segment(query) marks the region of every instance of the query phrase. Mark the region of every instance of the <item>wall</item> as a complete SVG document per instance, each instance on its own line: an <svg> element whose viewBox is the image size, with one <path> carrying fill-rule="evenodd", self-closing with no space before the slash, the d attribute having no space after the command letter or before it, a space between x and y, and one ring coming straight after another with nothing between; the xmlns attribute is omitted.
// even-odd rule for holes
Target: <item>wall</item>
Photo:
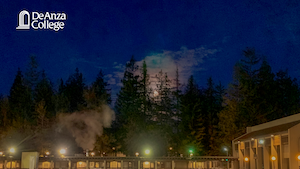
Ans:
<svg viewBox="0 0 300 169"><path fill-rule="evenodd" d="M297 158L298 155L300 155L299 138L300 140L300 124L297 125L293 127L288 130L289 143L289 147L290 155L289 154L290 160L289 167L292 169L298 169L299 167L299 162Z"/></svg>

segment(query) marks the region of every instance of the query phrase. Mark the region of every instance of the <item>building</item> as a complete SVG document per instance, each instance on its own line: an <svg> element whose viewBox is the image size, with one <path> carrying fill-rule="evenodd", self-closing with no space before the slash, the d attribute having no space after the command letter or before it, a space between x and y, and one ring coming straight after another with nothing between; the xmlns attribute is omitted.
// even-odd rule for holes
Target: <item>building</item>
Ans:
<svg viewBox="0 0 300 169"><path fill-rule="evenodd" d="M296 169L300 168L300 114L296 114L283 118L251 127L247 127L247 133L237 138L232 141L233 156L239 160L234 163L234 168L237 169Z"/></svg>
<svg viewBox="0 0 300 169"><path fill-rule="evenodd" d="M2 158L0 158L0 169L227 169L227 167L231 168L231 163L237 159L231 157L223 156L212 156L190 157L149 157L96 157L98 156L90 157L85 157L67 156L63 158L57 157L40 157L36 156L36 152L28 152L26 156L22 156L22 160Z"/></svg>

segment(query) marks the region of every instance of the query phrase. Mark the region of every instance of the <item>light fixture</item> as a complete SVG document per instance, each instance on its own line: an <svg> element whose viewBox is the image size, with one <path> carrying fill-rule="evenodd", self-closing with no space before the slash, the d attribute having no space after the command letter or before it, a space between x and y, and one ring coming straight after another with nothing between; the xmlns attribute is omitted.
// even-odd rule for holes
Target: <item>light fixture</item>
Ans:
<svg viewBox="0 0 300 169"><path fill-rule="evenodd" d="M259 141L260 144L264 144L264 140L262 139L260 140Z"/></svg>
<svg viewBox="0 0 300 169"><path fill-rule="evenodd" d="M9 151L11 153L15 153L15 148L10 148Z"/></svg>
<svg viewBox="0 0 300 169"><path fill-rule="evenodd" d="M47 155L49 155L51 153L47 151L47 152L44 153Z"/></svg>
<svg viewBox="0 0 300 169"><path fill-rule="evenodd" d="M255 138L251 138L252 142L254 139Z"/></svg>
<svg viewBox="0 0 300 169"><path fill-rule="evenodd" d="M250 158L246 157L243 159L247 162L250 160L248 159Z"/></svg>
<svg viewBox="0 0 300 169"><path fill-rule="evenodd" d="M271 158L272 161L275 161L276 159L275 155L274 157L273 155Z"/></svg>
<svg viewBox="0 0 300 169"><path fill-rule="evenodd" d="M146 151L145 149L145 154L148 154L146 155L150 154L150 150L148 148Z"/></svg>
<svg viewBox="0 0 300 169"><path fill-rule="evenodd" d="M300 162L300 155L298 155L297 158Z"/></svg>
<svg viewBox="0 0 300 169"><path fill-rule="evenodd" d="M272 137L274 137L273 133L271 136Z"/></svg>
<svg viewBox="0 0 300 169"><path fill-rule="evenodd" d="M62 155L66 153L66 149L60 149L59 153L60 151L60 155L61 153Z"/></svg>
<svg viewBox="0 0 300 169"><path fill-rule="evenodd" d="M137 152L135 154L137 158L139 155L139 153Z"/></svg>

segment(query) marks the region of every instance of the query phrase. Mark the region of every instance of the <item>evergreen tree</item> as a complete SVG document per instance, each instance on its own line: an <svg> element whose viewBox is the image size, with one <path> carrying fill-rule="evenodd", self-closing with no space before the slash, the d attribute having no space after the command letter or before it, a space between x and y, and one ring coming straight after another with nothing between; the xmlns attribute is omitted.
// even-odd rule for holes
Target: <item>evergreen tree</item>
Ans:
<svg viewBox="0 0 300 169"><path fill-rule="evenodd" d="M52 85L50 81L47 77L45 73L45 71L42 71L41 79L37 84L35 90L35 96L34 100L36 104L36 106L42 102L45 104L47 114L45 116L48 118L54 117L55 115L54 96L54 91Z"/></svg>
<svg viewBox="0 0 300 169"><path fill-rule="evenodd" d="M81 109L85 106L84 91L84 90L86 87L84 81L84 77L83 79L82 73L80 73L78 68L76 68L75 73L70 76L66 82L65 88L64 89L64 93L67 98L69 102L69 109L68 107L69 112L73 112Z"/></svg>
<svg viewBox="0 0 300 169"><path fill-rule="evenodd" d="M163 150L168 150L169 148L167 147L174 147L175 143L174 137L175 121L176 116L175 115L174 108L175 106L173 100L171 85L171 81L168 76L167 73L163 73L162 69L155 77L156 77L156 87L155 91L157 92L156 96L154 96L154 103L155 111L153 114L154 116L153 121L156 125L154 131L153 129L153 134L157 134L157 137L161 137L160 136L163 132L165 137L160 139L162 142L161 146L165 146L163 145L166 144L165 147L162 147ZM166 151L162 152L161 151L162 154L166 152Z"/></svg>
<svg viewBox="0 0 300 169"><path fill-rule="evenodd" d="M198 155L202 155L204 152L204 145L202 145L205 134L205 128L204 123L205 119L202 116L201 112L202 108L201 109L203 97L202 91L199 88L197 84L196 84L193 76L189 76L191 77L188 80L187 86L186 86L183 94L181 97L180 111L181 113L181 121L180 128L182 141L180 145L180 152L184 154L189 154L188 149L193 149L194 150L194 154Z"/></svg>
<svg viewBox="0 0 300 169"><path fill-rule="evenodd" d="M247 126L251 126L263 123L268 121L268 115L272 113L272 105L273 107L272 98L273 96L268 96L274 91L273 84L273 75L271 69L265 59L259 67L260 57L256 53L254 49L247 48L244 52L245 60L238 62L234 68L234 81L229 86L224 97L224 103L225 107L221 112L219 116L220 121L219 126L221 131L220 135L227 147L231 146L230 142L236 137L244 133Z"/></svg>
<svg viewBox="0 0 300 169"><path fill-rule="evenodd" d="M69 106L70 104L68 99L66 95L64 82L63 82L62 78L61 80L60 78L58 91L54 96L55 112L67 112L69 108Z"/></svg>
<svg viewBox="0 0 300 169"><path fill-rule="evenodd" d="M35 88L36 86L40 80L40 71L38 69L38 64L35 56L30 56L30 61L27 67L25 74L25 81L24 79L25 84L30 90L32 93L32 98L34 98L36 93L35 92Z"/></svg>
<svg viewBox="0 0 300 169"><path fill-rule="evenodd" d="M13 120L15 121L19 121L23 126L25 122L26 121L32 121L32 99L31 95L30 90L24 83L24 79L22 73L20 69L18 69L14 82L10 90L9 100L10 110L11 110L9 114L8 115L8 119L12 120L10 121L11 124Z"/></svg>
<svg viewBox="0 0 300 169"><path fill-rule="evenodd" d="M271 120L276 110L275 108L277 97L273 94L276 89L274 78L274 73L272 73L272 71L271 67L268 62L264 59L259 69L258 70L257 76L256 93L256 99L255 104L256 104L258 108L256 109L261 112L259 114L263 115L266 120Z"/></svg>
<svg viewBox="0 0 300 169"><path fill-rule="evenodd" d="M0 126L1 126L0 128L5 129L6 129L6 128L10 123L8 118L10 111L9 102L8 97L4 96L3 98L1 95L0 102Z"/></svg>
<svg viewBox="0 0 300 169"><path fill-rule="evenodd" d="M280 118L294 114L298 113L299 111L300 96L300 92L298 84L296 79L292 79L288 74L287 70L285 71L280 70L276 75L275 80L275 84L276 88L274 92L275 94L276 100L273 101L276 103L275 109L276 107L276 112L271 115L270 119L274 120L275 119Z"/></svg>
<svg viewBox="0 0 300 169"><path fill-rule="evenodd" d="M150 96L151 92L152 94L152 90L150 87L149 74L148 76L147 70L147 66L145 61L143 61L143 64L141 68L141 75L138 82L139 82L139 89L138 91L140 94L139 98L142 100L140 100L141 104L141 110L144 115L148 122L152 115L151 111L152 112Z"/></svg>
<svg viewBox="0 0 300 169"><path fill-rule="evenodd" d="M108 88L109 84L104 80L104 75L102 71L103 70L100 70L96 78L95 83L94 81L92 85L92 89L95 93L95 96L99 103L102 102L109 104L111 104L111 98L110 89Z"/></svg>
<svg viewBox="0 0 300 169"><path fill-rule="evenodd" d="M123 85L121 89L117 95L117 99L115 104L115 108L117 112L117 120L116 124L120 127L119 131L117 135L118 136L117 141L123 146L119 149L127 154L133 154L137 151L137 147L133 148L132 144L134 139L138 139L133 134L138 134L145 130L146 126L145 125L145 119L142 113L141 115L140 103L139 84L138 66L133 56L132 56L130 60L126 65L124 76L121 82Z"/></svg>
<svg viewBox="0 0 300 169"><path fill-rule="evenodd" d="M179 148L179 144L181 139L179 132L179 125L181 120L180 115L181 117L180 106L180 98L182 94L181 88L182 86L179 80L179 75L178 66L176 69L175 79L172 81L173 83L172 97L173 111L172 109L174 116L174 126L173 131L172 142L170 143L170 147L172 147L172 151L170 151L171 155L176 155L175 152L178 152Z"/></svg>
<svg viewBox="0 0 300 169"><path fill-rule="evenodd" d="M158 94L155 98L156 102L156 120L159 125L165 125L171 127L173 127L174 123L173 121L174 117L173 107L172 100L171 82L167 75L167 73L163 73L162 70L156 75L157 82L156 87L156 92L158 92Z"/></svg>
<svg viewBox="0 0 300 169"><path fill-rule="evenodd" d="M215 86L211 77L207 80L207 87L204 91L204 98L202 106L202 110L201 112L202 116L199 118L205 119L204 123L205 131L205 135L203 140L202 141L202 145L204 145L205 149L205 154L208 155L218 155L221 149L218 135L219 132L218 127L219 120L218 115L219 113L222 109L222 98L224 90L223 86L220 84L217 86ZM204 135L201 133L200 131L200 135Z"/></svg>

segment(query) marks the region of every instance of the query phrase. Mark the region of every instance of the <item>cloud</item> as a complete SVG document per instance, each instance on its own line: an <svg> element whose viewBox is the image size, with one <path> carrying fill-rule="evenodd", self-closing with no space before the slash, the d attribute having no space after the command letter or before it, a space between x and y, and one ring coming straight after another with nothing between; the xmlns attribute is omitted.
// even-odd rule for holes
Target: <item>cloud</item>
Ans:
<svg viewBox="0 0 300 169"><path fill-rule="evenodd" d="M149 56L146 56L145 59L144 59L147 65L149 75L153 78L160 70L167 73L169 78L172 80L175 79L176 75L176 70L178 67L179 77L181 83L185 83L190 75L192 75L200 71L204 71L205 69L200 65L202 64L210 57L214 55L217 51L216 49L207 49L203 47L201 47L193 49L189 49L185 47L180 47L182 48L178 51L172 51L166 50L161 53L154 54ZM141 65L143 61L139 61L137 62L140 66Z"/></svg>
<svg viewBox="0 0 300 169"><path fill-rule="evenodd" d="M154 83L156 82L155 75L161 70L168 75L170 80L174 80L176 76L176 69L178 68L179 75L179 79L181 84L186 83L190 75L192 75L201 71L205 71L202 65L204 64L206 60L214 58L215 53L219 50L215 49L208 49L204 47L201 47L193 49L189 49L186 47L181 47L179 51L164 50L164 51L147 56L142 60L136 62L141 67L144 59L147 65L147 70L150 77L150 81ZM124 75L125 65L115 62L114 61L113 66L115 70L113 74L109 77L109 81L113 82L118 88L122 86L121 80ZM152 84L153 89L155 86L155 84Z"/></svg>

